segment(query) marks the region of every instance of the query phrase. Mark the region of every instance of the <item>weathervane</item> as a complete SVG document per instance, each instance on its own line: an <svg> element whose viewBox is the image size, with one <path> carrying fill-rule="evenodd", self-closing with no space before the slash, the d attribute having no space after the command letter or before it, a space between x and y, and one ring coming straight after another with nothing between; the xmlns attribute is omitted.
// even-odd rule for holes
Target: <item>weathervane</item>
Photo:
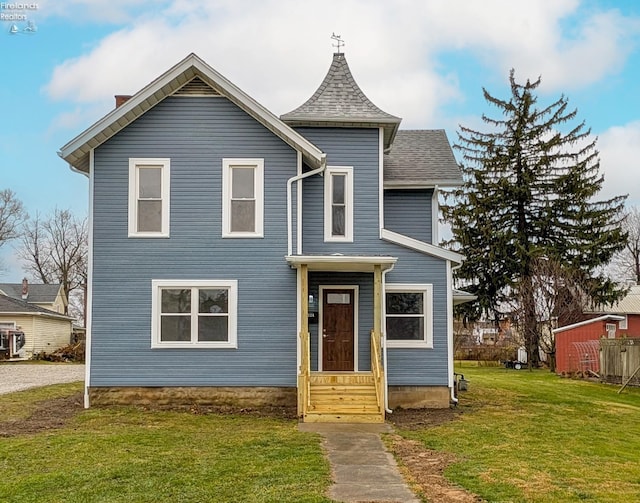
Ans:
<svg viewBox="0 0 640 503"><path fill-rule="evenodd" d="M345 42L342 40L340 35L336 35L335 33L332 33L331 39L335 40L337 42L336 44L332 44L332 46L337 47L337 51L339 55L340 52L340 48L345 45Z"/></svg>

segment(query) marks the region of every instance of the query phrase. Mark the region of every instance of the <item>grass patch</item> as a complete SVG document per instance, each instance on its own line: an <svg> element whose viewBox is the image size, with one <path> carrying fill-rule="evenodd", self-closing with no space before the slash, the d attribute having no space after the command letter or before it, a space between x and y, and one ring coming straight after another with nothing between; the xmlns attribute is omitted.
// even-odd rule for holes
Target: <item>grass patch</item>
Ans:
<svg viewBox="0 0 640 503"><path fill-rule="evenodd" d="M146 411L130 408L103 408L83 411L62 429L36 434L0 439L0 500L11 502L201 502L330 502L323 496L330 482L330 471L321 449L319 436L298 431L296 421L244 416L196 415L186 412ZM8 404L36 402L43 398L35 390L2 396L1 408ZM77 385L51 386L48 393L60 394L77 392Z"/></svg>
<svg viewBox="0 0 640 503"><path fill-rule="evenodd" d="M617 387L595 383L562 379L546 371L509 370L502 368L466 366L457 369L470 381L469 391L462 393L460 406L465 411L457 421L418 431L401 431L402 436L419 440L428 448L454 453L460 461L449 466L445 473L450 480L492 502L605 502L640 501L640 464L637 459L640 447L640 390L634 388L617 395Z"/></svg>

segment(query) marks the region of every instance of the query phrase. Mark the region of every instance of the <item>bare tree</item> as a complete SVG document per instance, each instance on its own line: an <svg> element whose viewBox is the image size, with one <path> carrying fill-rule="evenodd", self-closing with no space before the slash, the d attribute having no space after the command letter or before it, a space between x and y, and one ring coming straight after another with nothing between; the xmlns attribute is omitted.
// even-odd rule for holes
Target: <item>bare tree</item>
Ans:
<svg viewBox="0 0 640 503"><path fill-rule="evenodd" d="M616 278L623 281L632 280L640 284L640 208L633 207L627 211L622 225L624 230L628 233L628 238L624 249L617 253L612 261L612 272Z"/></svg>
<svg viewBox="0 0 640 503"><path fill-rule="evenodd" d="M88 235L87 219L78 219L70 211L55 209L53 215L44 220L38 215L25 224L22 239L22 247L18 254L24 262L24 271L46 284L55 283L61 283L64 292L69 300L79 289L83 297L87 281ZM75 313L79 318L84 319L84 313ZM70 302L72 307L79 302Z"/></svg>
<svg viewBox="0 0 640 503"><path fill-rule="evenodd" d="M563 266L560 262L545 257L535 258L532 264L532 274L529 282L520 285L514 297L513 318L517 329L521 329L524 316L522 304L519 300L523 296L534 299L533 306L535 312L526 314L535 318L540 349L549 356L551 371L555 370L555 341L552 330L558 327L578 322L585 319L585 310L591 302L592 295L589 289L595 287L584 281L579 273ZM535 348L526 348L532 352ZM525 292L524 288L531 289Z"/></svg>
<svg viewBox="0 0 640 503"><path fill-rule="evenodd" d="M9 189L0 190L0 249L6 242L19 237L21 224L26 220L27 216L22 203L17 197L15 193Z"/></svg>

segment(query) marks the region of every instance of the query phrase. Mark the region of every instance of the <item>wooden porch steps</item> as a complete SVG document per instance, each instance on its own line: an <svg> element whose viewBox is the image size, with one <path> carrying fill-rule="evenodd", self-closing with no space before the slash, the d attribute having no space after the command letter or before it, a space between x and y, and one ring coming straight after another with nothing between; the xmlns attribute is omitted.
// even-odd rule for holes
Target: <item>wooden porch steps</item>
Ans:
<svg viewBox="0 0 640 503"><path fill-rule="evenodd" d="M384 422L384 415L382 407L378 404L373 373L369 372L359 372L329 373L324 372L320 373L311 373L309 383L310 396L308 409L304 418L304 422L339 422L362 423L379 423Z"/></svg>

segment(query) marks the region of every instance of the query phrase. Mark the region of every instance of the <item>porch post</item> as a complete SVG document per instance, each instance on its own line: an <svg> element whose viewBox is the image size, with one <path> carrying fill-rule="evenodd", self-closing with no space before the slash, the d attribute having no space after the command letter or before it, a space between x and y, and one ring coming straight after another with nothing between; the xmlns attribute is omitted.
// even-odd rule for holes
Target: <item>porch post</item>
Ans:
<svg viewBox="0 0 640 503"><path fill-rule="evenodd" d="M310 341L308 317L309 305L308 290L308 264L301 264L299 271L300 277L300 335L300 368L298 374L298 402L297 404L298 416L304 419L307 412L310 390L309 390L310 360Z"/></svg>
<svg viewBox="0 0 640 503"><path fill-rule="evenodd" d="M382 282L381 265L374 265L374 330L377 336L380 336L381 332L382 318Z"/></svg>
<svg viewBox="0 0 640 503"><path fill-rule="evenodd" d="M309 329L308 317L309 307L309 299L308 294L309 290L308 285L308 265L303 263L300 267L301 281L301 304L301 332L308 333Z"/></svg>

